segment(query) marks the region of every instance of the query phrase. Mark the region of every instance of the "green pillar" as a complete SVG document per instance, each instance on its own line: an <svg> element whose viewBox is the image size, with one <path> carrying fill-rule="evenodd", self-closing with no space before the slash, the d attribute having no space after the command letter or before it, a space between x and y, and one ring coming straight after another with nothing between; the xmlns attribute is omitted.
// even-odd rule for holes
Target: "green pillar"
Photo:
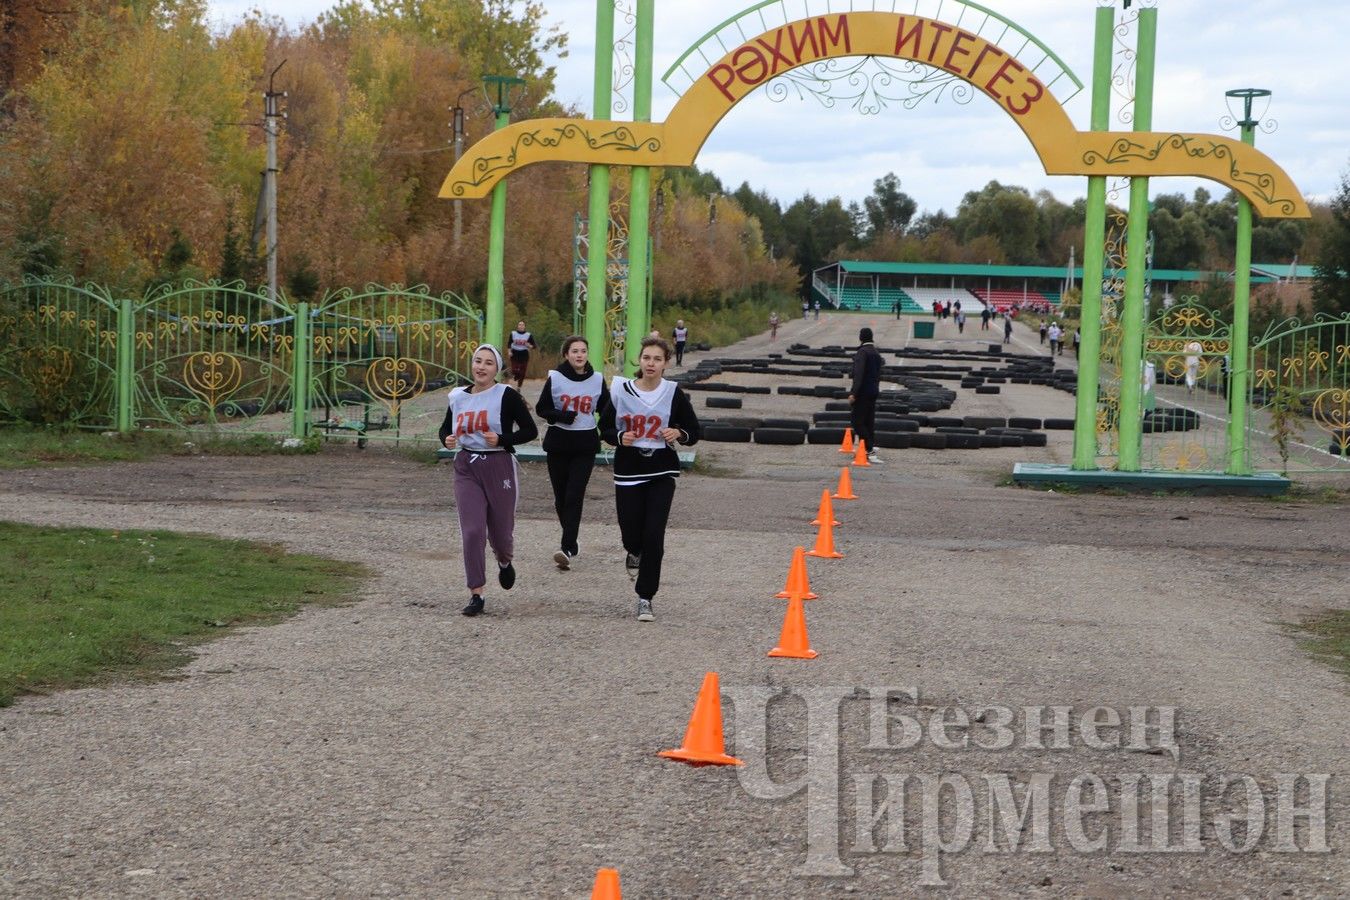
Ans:
<svg viewBox="0 0 1350 900"><path fill-rule="evenodd" d="M310 363L313 352L313 345L310 337L309 304L301 301L296 308L293 333L294 344L292 366L292 436L302 439L307 436L310 388Z"/></svg>
<svg viewBox="0 0 1350 900"><path fill-rule="evenodd" d="M117 392L116 427L120 433L129 433L134 428L134 389L133 378L135 346L134 341L134 301L129 298L125 298L119 301L116 355L116 380Z"/></svg>
<svg viewBox="0 0 1350 900"><path fill-rule="evenodd" d="M483 341L501 348L505 333L504 320L504 253L506 206L506 182L503 178L493 189L490 222L486 309L486 322ZM498 108L495 127L499 130L509 125L509 111Z"/></svg>
<svg viewBox="0 0 1350 900"><path fill-rule="evenodd" d="M631 178L629 233L629 272L625 359L624 372L630 376L635 372L641 341L650 329L650 299L648 289L649 256L650 168L634 167ZM636 0L635 70L634 81L634 122L649 122L651 118L653 71L653 36L654 0Z"/></svg>
<svg viewBox="0 0 1350 900"><path fill-rule="evenodd" d="M1130 182L1130 197L1127 239L1127 264L1125 294L1121 314L1122 345L1121 350L1119 437L1120 443L1118 465L1119 471L1140 471L1142 424L1142 372L1147 254L1149 178L1133 177ZM1157 8L1146 7L1139 10L1134 131L1151 131L1157 25Z"/></svg>
<svg viewBox="0 0 1350 900"><path fill-rule="evenodd" d="M1078 356L1078 375L1072 468L1076 470L1095 470L1098 449L1096 432L1100 369L1102 284L1104 272L1106 201L1106 177L1090 176L1087 191L1080 325L1082 330ZM1096 17L1090 129L1094 131L1109 131L1111 84L1113 53L1114 7L1098 7Z"/></svg>
<svg viewBox="0 0 1350 900"><path fill-rule="evenodd" d="M1235 256L1234 305L1228 385L1229 428L1227 474L1250 475L1247 447L1247 425L1250 352L1249 342L1252 211L1250 201L1239 194ZM1242 142L1254 146L1256 121L1252 117L1252 102L1255 97L1266 97L1271 93L1257 88L1226 92L1227 96L1241 98L1244 102L1244 117L1240 122Z"/></svg>
<svg viewBox="0 0 1350 900"><path fill-rule="evenodd" d="M608 288L607 272L609 235L610 171L606 165L592 165L589 170L590 186L587 233L588 241L587 295L584 334L590 348L592 362L597 370L603 370L610 344L605 323ZM611 0L597 0L594 84L592 119L607 120L611 115L615 2Z"/></svg>

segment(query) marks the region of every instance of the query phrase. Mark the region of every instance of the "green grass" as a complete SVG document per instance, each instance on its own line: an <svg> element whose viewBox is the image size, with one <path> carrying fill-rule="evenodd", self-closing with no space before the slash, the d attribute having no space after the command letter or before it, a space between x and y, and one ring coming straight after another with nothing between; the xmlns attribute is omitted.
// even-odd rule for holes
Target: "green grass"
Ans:
<svg viewBox="0 0 1350 900"><path fill-rule="evenodd" d="M190 658L185 646L235 625L272 623L296 612L304 603L335 604L346 602L365 570L358 565L285 552L275 546L159 531L154 532L45 528L0 521L0 707L10 705L18 694L97 683L110 677L153 678Z"/></svg>
<svg viewBox="0 0 1350 900"><path fill-rule="evenodd" d="M142 460L161 455L195 455L200 453L251 456L284 453L317 453L321 438L313 436L294 449L281 446L282 436L248 435L233 436L183 431L140 431L123 435L88 431L15 427L0 427L0 470L63 464L87 464Z"/></svg>
<svg viewBox="0 0 1350 900"><path fill-rule="evenodd" d="M1305 644L1314 655L1323 659L1336 669L1350 677L1350 610L1339 610L1325 613L1300 623L1296 628L1306 636Z"/></svg>

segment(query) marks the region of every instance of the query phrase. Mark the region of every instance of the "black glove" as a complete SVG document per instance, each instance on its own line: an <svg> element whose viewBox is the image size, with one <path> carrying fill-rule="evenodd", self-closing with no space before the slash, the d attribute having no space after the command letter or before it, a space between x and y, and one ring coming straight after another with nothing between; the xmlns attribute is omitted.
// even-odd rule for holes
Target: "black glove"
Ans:
<svg viewBox="0 0 1350 900"><path fill-rule="evenodd" d="M559 416L561 422L568 425L573 424L578 416L578 412L574 410L568 410L560 413Z"/></svg>

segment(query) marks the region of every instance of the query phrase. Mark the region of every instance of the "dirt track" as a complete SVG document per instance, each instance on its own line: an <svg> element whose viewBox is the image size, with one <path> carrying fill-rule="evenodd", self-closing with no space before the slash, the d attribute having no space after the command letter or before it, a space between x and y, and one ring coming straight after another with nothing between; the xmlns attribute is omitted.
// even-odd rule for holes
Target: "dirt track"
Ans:
<svg viewBox="0 0 1350 900"><path fill-rule="evenodd" d="M596 867L617 865L629 897L897 896L923 892L917 837L907 852L857 853L855 775L912 773L1057 778L1097 772L1118 792L1121 773L1249 773L1266 785L1279 773L1332 773L1327 853L1224 852L1207 826L1199 853L1075 853L1055 825L1051 853L986 853L983 838L942 862L955 895L1340 896L1350 882L1346 680L1305 655L1281 625L1317 608L1350 606L1345 504L1192 497L1069 496L998 486L1013 461L1068 460L1068 433L1054 433L1046 450L898 451L858 478L859 501L839 507L841 562L811 564L812 586L823 598L807 607L814 662L767 660L783 616L779 590L793 546L813 539L807 522L840 463L833 449L700 445L714 473L681 479L655 626L635 624L604 469L592 481L579 569L558 574L548 559L557 539L543 466L525 467L515 591L489 593L489 617L466 621L448 470L376 450L333 449L317 457L171 458L124 466L7 472L0 483L0 515L17 521L200 531L265 540L368 563L378 573L356 607L309 611L282 625L242 632L206 646L181 680L76 691L25 700L0 713L0 895L587 896ZM940 706L1177 706L1180 759L1121 748L943 750L926 740L909 751L869 751L865 700L842 703L839 843L854 877L800 876L808 845L806 796L757 800L729 769L689 769L653 755L679 743L701 677L716 669L725 688L917 686L919 720ZM770 708L769 771L782 782L801 771L809 751L801 700ZM963 393L954 414L1071 415L1071 397L1045 388L1013 386L995 398ZM789 324L779 342L848 343L861 323L876 325L880 343L900 343L887 320L845 316ZM812 412L816 400L747 397L747 412ZM764 335L734 348L747 356L765 352ZM726 702L729 741L739 712Z"/></svg>

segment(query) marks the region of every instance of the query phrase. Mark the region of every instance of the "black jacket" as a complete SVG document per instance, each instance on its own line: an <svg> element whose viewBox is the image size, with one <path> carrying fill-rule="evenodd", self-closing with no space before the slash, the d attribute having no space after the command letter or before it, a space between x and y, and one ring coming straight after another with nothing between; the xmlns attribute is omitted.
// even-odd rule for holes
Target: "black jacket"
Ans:
<svg viewBox="0 0 1350 900"><path fill-rule="evenodd" d="M543 449L548 453L573 454L589 453L593 455L601 450L598 430L584 431L573 431L560 428L548 427L543 442ZM547 378L535 408L536 414L550 425L571 424L577 418L577 413L571 410L563 411L555 408L549 380ZM589 362L580 376L569 363L563 362L554 371L551 377L562 377L574 382L584 381L595 373ZM609 401L608 387L602 380L600 397L596 409L597 418Z"/></svg>
<svg viewBox="0 0 1350 900"><path fill-rule="evenodd" d="M500 413L503 431L499 436L499 447L514 454L514 447L535 439L538 434L538 428L523 399L515 389L508 386L503 394ZM440 446L444 447L445 438L454 431L453 412L448 405L447 412L439 431Z"/></svg>
<svg viewBox="0 0 1350 900"><path fill-rule="evenodd" d="M873 344L869 342L860 346L853 360L851 395L859 400L879 397L882 365L882 357Z"/></svg>
<svg viewBox="0 0 1350 900"><path fill-rule="evenodd" d="M614 446L613 473L616 482L641 482L663 477L679 477L680 467L677 452L669 446L654 450L620 446L620 434L617 427L615 406L607 394L600 418L600 434L606 442ZM701 436L701 428L692 404L687 394L677 385L672 400L670 426L683 432L677 443L687 446L695 445Z"/></svg>

